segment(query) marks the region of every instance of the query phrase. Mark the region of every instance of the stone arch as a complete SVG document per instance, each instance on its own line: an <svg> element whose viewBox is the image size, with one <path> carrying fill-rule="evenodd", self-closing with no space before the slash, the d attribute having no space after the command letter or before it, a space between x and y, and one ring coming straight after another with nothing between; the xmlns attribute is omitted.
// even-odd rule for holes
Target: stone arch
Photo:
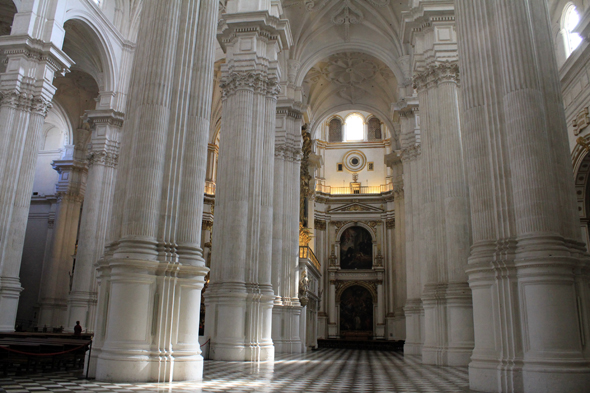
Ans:
<svg viewBox="0 0 590 393"><path fill-rule="evenodd" d="M72 143L73 139L73 128L66 112L62 106L58 102L54 101L52 108L48 112L43 129L43 133L44 141L42 145L40 150L44 150L45 142L45 138L47 138L47 134L53 129L56 128L62 131L64 135L63 145L67 145Z"/></svg>
<svg viewBox="0 0 590 393"><path fill-rule="evenodd" d="M118 71L114 53L114 49L112 43L101 33L107 29L94 19L93 15L86 11L76 8L66 11L66 17L64 23L64 28L66 31L63 50L77 63L72 68L77 68L87 73L93 77L98 84L100 92L114 92L117 88L116 83ZM74 30L81 34L71 34L68 37L68 29L70 29L70 33Z"/></svg>
<svg viewBox="0 0 590 393"><path fill-rule="evenodd" d="M370 42L362 42L346 42L334 43L322 48L320 48L308 56L304 59L299 60L300 65L295 81L296 86L301 87L306 75L313 66L324 58L342 52L360 52L374 57L382 61L391 70L398 81L403 81L405 78L401 68L397 62L395 56L384 48Z"/></svg>
<svg viewBox="0 0 590 393"><path fill-rule="evenodd" d="M575 189L577 205L577 210L579 215L581 230L584 235L584 240L588 246L590 243L590 153L583 147L579 144L577 144L572 154L573 158ZM585 143L590 143L590 134L589 136L584 137Z"/></svg>
<svg viewBox="0 0 590 393"><path fill-rule="evenodd" d="M343 281L338 287L336 294L336 303L340 303L342 294L345 290L353 286L361 286L368 290L372 297L374 306L378 303L378 297L375 283L370 281Z"/></svg>

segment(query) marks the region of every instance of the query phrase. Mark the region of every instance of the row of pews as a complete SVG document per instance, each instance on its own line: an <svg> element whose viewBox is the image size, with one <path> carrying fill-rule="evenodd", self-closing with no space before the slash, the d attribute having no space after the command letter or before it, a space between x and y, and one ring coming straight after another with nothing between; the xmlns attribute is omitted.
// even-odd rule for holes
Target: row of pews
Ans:
<svg viewBox="0 0 590 393"><path fill-rule="evenodd" d="M91 350L92 334L84 334L77 336L66 333L44 333L22 332L14 332L12 333L0 333L0 372L5 376L12 373L20 374L49 371L83 369L86 352Z"/></svg>

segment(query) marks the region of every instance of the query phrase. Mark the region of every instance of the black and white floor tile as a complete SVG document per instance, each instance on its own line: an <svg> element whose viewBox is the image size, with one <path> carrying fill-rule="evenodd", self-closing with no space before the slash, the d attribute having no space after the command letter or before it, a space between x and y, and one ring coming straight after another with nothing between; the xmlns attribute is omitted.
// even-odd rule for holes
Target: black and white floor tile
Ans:
<svg viewBox="0 0 590 393"><path fill-rule="evenodd" d="M0 377L0 393L32 393L36 392L93 393L202 392L401 392L414 393L457 392L469 392L467 367L443 367L427 366L394 352L335 349L323 349L305 354L287 355L277 354L274 364L264 363L205 361L203 382L145 383L107 383L83 379L79 373L58 372L17 376Z"/></svg>

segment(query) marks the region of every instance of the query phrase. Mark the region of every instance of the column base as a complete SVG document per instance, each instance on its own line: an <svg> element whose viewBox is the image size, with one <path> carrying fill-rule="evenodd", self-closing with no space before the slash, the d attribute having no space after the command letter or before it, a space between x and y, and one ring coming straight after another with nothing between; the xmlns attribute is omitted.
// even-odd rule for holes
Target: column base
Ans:
<svg viewBox="0 0 590 393"><path fill-rule="evenodd" d="M14 332L15 328L16 318L20 293L23 289L20 284L19 278L13 277L0 277L0 332Z"/></svg>
<svg viewBox="0 0 590 393"><path fill-rule="evenodd" d="M404 354L409 355L422 356L424 323L424 311L421 299L408 299L404 308L405 319L406 323L406 339L404 345Z"/></svg>
<svg viewBox="0 0 590 393"><path fill-rule="evenodd" d="M161 382L184 381L198 381L202 380L203 370L203 359L201 355L183 356L176 360L174 353L163 356L161 354L155 355L144 355L141 351L134 354L123 350L109 350L107 351L103 349L96 362L96 372L95 376L96 380L108 382Z"/></svg>
<svg viewBox="0 0 590 393"><path fill-rule="evenodd" d="M289 306L284 305L280 306L275 306L273 310L272 339L274 343L275 351L278 353L299 353L304 352L304 346L302 340L302 335L300 331L301 325L302 311L303 307L299 306Z"/></svg>

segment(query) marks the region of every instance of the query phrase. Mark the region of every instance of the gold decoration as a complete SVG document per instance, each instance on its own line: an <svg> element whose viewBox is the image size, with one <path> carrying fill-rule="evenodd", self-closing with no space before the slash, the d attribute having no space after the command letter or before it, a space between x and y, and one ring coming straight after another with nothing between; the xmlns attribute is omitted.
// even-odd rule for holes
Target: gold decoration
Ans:
<svg viewBox="0 0 590 393"><path fill-rule="evenodd" d="M307 210L305 205L308 197L313 193L311 186L312 177L309 171L309 157L311 153L312 147L311 135L307 130L307 124L302 127L301 133L303 141L301 162L300 167L300 221L306 227L308 223Z"/></svg>
<svg viewBox="0 0 590 393"><path fill-rule="evenodd" d="M386 228L389 229L395 229L395 220L393 219L389 220L387 220L386 223Z"/></svg>
<svg viewBox="0 0 590 393"><path fill-rule="evenodd" d="M314 228L318 230L324 231L326 228L326 221L316 219L315 221L314 219Z"/></svg>
<svg viewBox="0 0 590 393"><path fill-rule="evenodd" d="M202 223L202 230L207 230L211 231L213 226L213 221L203 220Z"/></svg>
<svg viewBox="0 0 590 393"><path fill-rule="evenodd" d="M573 121L574 135L579 135L581 131L590 125L590 123L589 108L587 107L582 110L581 110Z"/></svg>
<svg viewBox="0 0 590 393"><path fill-rule="evenodd" d="M582 137L578 137L576 141L585 151L590 152L590 144Z"/></svg>
<svg viewBox="0 0 590 393"><path fill-rule="evenodd" d="M302 246L307 247L310 242L313 236L311 235L311 231L310 229L303 226L303 223L300 222L299 229L299 245Z"/></svg>

